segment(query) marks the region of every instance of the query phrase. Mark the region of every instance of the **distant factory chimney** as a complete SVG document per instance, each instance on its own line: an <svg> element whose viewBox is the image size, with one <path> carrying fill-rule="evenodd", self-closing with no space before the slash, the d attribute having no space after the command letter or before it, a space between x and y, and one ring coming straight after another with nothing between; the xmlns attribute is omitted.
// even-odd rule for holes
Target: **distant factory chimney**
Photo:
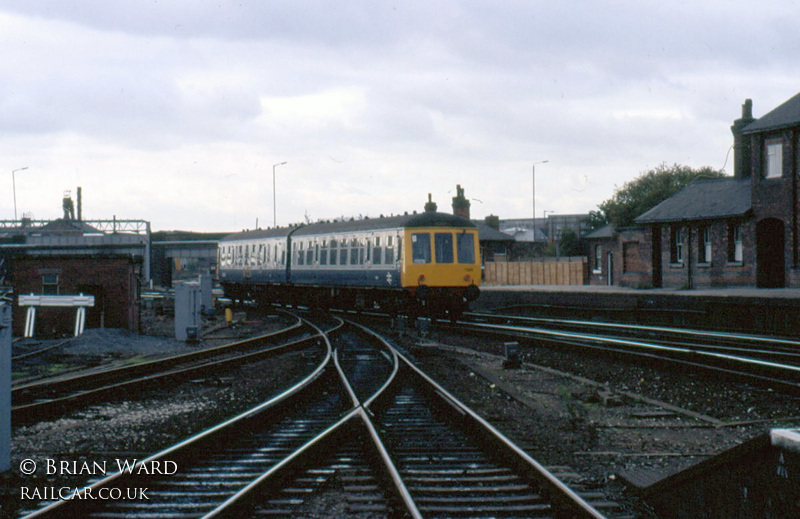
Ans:
<svg viewBox="0 0 800 519"><path fill-rule="evenodd" d="M62 208L64 212L63 220L75 220L75 212L73 200L72 200L70 191L64 191L62 203Z"/></svg>
<svg viewBox="0 0 800 519"><path fill-rule="evenodd" d="M79 185L77 188L77 219L78 221L82 221L82 189Z"/></svg>
<svg viewBox="0 0 800 519"><path fill-rule="evenodd" d="M734 138L734 178L740 178L750 177L751 168L752 148L749 136L742 135L744 128L756 120L752 117L752 100L748 98L742 106L742 118L735 120L731 128Z"/></svg>
<svg viewBox="0 0 800 519"><path fill-rule="evenodd" d="M464 193L464 189L459 185L457 185L457 196L452 198L452 202L453 214L462 218L466 219L470 219L470 201L466 199Z"/></svg>
<svg viewBox="0 0 800 519"><path fill-rule="evenodd" d="M432 196L429 192L428 197L428 201L425 205L424 208L425 212L436 212L438 208L438 207L436 203L432 201Z"/></svg>

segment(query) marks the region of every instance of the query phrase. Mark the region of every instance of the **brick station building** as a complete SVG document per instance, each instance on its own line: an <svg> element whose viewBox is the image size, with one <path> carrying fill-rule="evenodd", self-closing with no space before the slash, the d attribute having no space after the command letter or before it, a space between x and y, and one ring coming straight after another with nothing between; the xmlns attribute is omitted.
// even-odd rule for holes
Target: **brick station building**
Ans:
<svg viewBox="0 0 800 519"><path fill-rule="evenodd" d="M589 256L591 283L641 287L695 288L749 286L769 288L800 287L800 93L757 120L752 115L752 101L747 99L742 108L742 117L736 120L731 128L734 138L734 177L715 179L699 179L649 211L636 218L637 227L617 230L604 227L585 237L590 244Z"/></svg>

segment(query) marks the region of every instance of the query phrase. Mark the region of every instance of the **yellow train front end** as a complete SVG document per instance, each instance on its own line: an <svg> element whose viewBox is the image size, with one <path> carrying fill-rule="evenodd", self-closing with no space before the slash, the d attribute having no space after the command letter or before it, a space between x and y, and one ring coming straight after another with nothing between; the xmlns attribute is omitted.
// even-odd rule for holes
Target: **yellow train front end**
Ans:
<svg viewBox="0 0 800 519"><path fill-rule="evenodd" d="M466 309L469 302L478 298L481 278L480 253L477 228L471 227L407 227L403 229L403 243L401 279L402 286L418 304L422 313L434 315L448 314L452 317L456 316Z"/></svg>

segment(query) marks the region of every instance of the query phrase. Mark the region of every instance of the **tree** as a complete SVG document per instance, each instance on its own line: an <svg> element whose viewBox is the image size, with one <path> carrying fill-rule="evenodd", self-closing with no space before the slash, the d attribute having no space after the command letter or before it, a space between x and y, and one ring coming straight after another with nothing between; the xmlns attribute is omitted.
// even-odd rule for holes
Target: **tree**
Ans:
<svg viewBox="0 0 800 519"><path fill-rule="evenodd" d="M699 178L720 178L726 176L723 172L707 166L697 169L682 165L675 164L671 167L663 163L653 169L642 173L637 178L624 184L621 188L617 188L612 197L598 205L598 210L590 212L587 222L591 228L598 228L603 225L610 224L617 228L634 225L634 219L673 195L693 181Z"/></svg>

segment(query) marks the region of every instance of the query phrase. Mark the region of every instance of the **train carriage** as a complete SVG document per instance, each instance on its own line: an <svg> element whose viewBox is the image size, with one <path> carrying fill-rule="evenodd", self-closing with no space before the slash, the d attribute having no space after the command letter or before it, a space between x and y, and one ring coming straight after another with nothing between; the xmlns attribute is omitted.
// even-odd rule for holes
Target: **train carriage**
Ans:
<svg viewBox="0 0 800 519"><path fill-rule="evenodd" d="M235 299L253 298L271 302L290 303L324 307L380 308L391 312L404 311L411 313L457 315L479 294L480 264L477 230L471 222L452 215L437 213L418 214L342 222L320 223L291 228L250 231L227 236L220 243L220 280L228 295Z"/></svg>

